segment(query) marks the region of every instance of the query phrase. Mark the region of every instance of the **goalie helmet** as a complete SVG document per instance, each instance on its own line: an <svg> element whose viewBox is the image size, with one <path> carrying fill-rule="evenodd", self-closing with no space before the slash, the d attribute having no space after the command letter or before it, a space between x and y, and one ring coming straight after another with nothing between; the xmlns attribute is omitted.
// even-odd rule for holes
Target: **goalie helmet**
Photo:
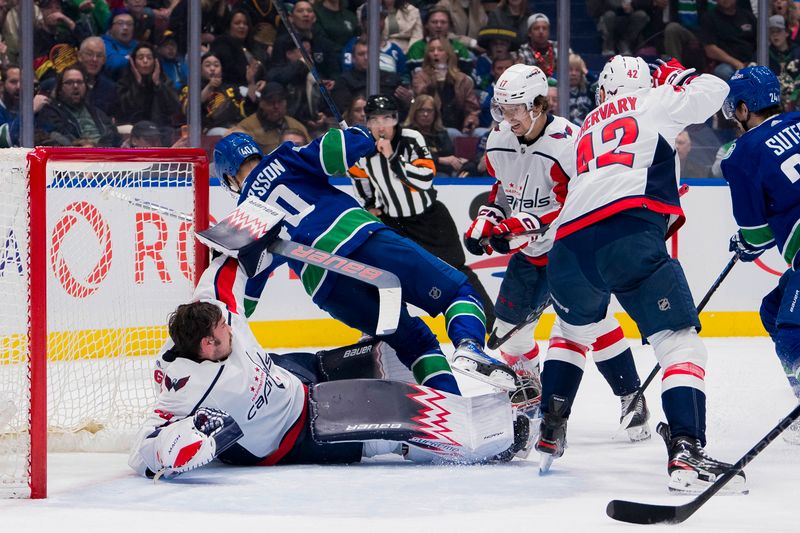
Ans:
<svg viewBox="0 0 800 533"><path fill-rule="evenodd" d="M548 89L547 79L542 70L534 66L515 64L508 68L500 77L495 84L491 109L493 118L499 123L503 120L502 115L499 111L499 105L514 105L525 104L527 111L532 111L537 95L546 97Z"/></svg>
<svg viewBox="0 0 800 533"><path fill-rule="evenodd" d="M722 109L724 116L731 121L735 116L735 110L739 102L744 102L750 112L757 112L780 104L781 87L778 78L767 66L755 66L737 70L728 82L730 90L723 104Z"/></svg>
<svg viewBox="0 0 800 533"><path fill-rule="evenodd" d="M609 60L604 67L599 77L597 98L599 106L599 91L602 87L607 96L614 97L640 89L651 87L651 78L649 66L643 59L639 57L616 55Z"/></svg>
<svg viewBox="0 0 800 533"><path fill-rule="evenodd" d="M213 156L215 177L219 179L221 186L230 193L237 196L241 192L233 189L234 178L243 162L253 156L263 157L263 153L260 147L250 135L239 132L234 132L224 137L216 144Z"/></svg>

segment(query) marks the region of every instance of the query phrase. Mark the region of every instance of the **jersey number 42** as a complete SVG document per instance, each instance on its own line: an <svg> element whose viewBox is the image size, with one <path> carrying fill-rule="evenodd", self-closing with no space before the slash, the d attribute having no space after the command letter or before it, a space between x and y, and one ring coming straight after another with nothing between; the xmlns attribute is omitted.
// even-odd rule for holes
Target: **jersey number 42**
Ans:
<svg viewBox="0 0 800 533"><path fill-rule="evenodd" d="M634 153L622 150L621 148L634 142L638 138L639 128L636 119L629 117L621 117L603 126L599 133L600 141L600 150L609 143L615 142L611 149L595 155L594 134L599 132L587 132L577 142L577 159L576 166L578 175L589 171L590 162L596 158L596 168L598 169L616 164L632 167L634 160Z"/></svg>

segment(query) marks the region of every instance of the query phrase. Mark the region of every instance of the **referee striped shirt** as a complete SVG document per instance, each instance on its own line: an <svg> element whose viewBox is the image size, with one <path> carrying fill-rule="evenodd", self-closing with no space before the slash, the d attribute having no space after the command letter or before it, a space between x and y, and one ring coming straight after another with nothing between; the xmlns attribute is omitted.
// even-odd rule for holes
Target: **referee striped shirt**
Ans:
<svg viewBox="0 0 800 533"><path fill-rule="evenodd" d="M414 216L423 213L435 202L436 192L432 185L436 170L431 155L421 134L413 129L402 129L392 142L394 152L388 160L379 152L368 158L361 158L348 172L353 181L356 195L365 208L378 207L390 218L401 218Z"/></svg>

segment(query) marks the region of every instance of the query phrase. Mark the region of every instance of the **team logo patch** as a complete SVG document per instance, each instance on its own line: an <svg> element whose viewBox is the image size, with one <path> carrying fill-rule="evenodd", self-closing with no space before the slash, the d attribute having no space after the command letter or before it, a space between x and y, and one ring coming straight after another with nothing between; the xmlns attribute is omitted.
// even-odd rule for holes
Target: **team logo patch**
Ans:
<svg viewBox="0 0 800 533"><path fill-rule="evenodd" d="M667 298L663 298L658 301L658 306L660 311L666 311L672 308L671 307L669 300Z"/></svg>
<svg viewBox="0 0 800 533"><path fill-rule="evenodd" d="M164 384L167 390L173 390L177 392L179 390L185 386L189 380L189 376L184 377L176 380L170 378L167 374L164 377Z"/></svg>
<svg viewBox="0 0 800 533"><path fill-rule="evenodd" d="M441 297L442 292L441 291L438 287L432 287L429 292L429 296L434 299L437 300Z"/></svg>

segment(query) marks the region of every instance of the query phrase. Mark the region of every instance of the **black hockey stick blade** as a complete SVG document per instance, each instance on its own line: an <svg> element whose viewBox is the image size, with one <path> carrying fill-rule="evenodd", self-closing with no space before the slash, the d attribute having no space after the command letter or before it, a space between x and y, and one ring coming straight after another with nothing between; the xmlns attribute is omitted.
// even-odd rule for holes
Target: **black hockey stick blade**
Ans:
<svg viewBox="0 0 800 533"><path fill-rule="evenodd" d="M606 510L607 515L611 518L620 521L638 524L682 523L692 515L707 501L720 490L800 416L800 403L789 414L785 417L764 437L758 442L723 475L716 480L694 499L686 504L675 506L646 504L621 500L614 500L609 503Z"/></svg>
<svg viewBox="0 0 800 533"><path fill-rule="evenodd" d="M613 500L607 504L606 514L613 519L624 522L638 524L652 524L679 523L688 518L688 515L679 519L678 516L680 510L680 506L657 505L639 503L620 500Z"/></svg>
<svg viewBox="0 0 800 533"><path fill-rule="evenodd" d="M375 335L389 335L396 330L399 320L402 303L402 288L398 277L391 272L367 265L351 259L321 250L292 241L278 239L269 245L268 250L273 253L362 281L377 288L379 295L379 312Z"/></svg>
<svg viewBox="0 0 800 533"><path fill-rule="evenodd" d="M493 350L498 348L520 330L539 319L543 313L552 303L552 299L549 298L535 309L529 313L527 317L502 336L498 337L496 328L492 331L487 341L487 347Z"/></svg>

